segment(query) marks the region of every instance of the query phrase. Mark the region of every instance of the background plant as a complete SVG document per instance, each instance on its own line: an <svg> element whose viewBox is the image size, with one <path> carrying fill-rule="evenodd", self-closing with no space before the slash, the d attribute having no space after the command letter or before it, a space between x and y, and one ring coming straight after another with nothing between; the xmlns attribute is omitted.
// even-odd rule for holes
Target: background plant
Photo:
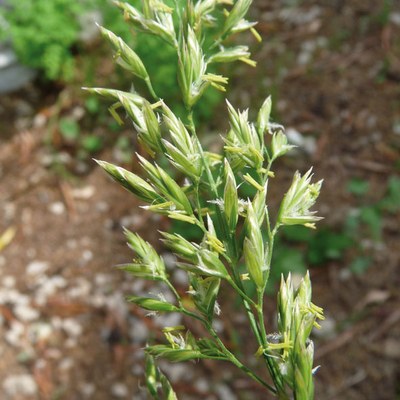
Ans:
<svg viewBox="0 0 400 400"><path fill-rule="evenodd" d="M198 228L202 233L202 240L196 243L175 232L161 232L163 242L179 259L175 266L187 272L189 280L188 299L179 294L170 279L163 260L150 244L134 233L125 230L128 243L136 255L132 262L120 267L136 277L162 282L176 298L172 303L162 293L157 297L130 296L130 301L151 312L177 312L201 322L208 334L202 338L195 337L185 326L164 327L165 343L147 347L147 386L154 398L159 398L159 382L166 398L177 398L172 388L154 364L153 357L162 357L172 362L204 358L231 362L281 399L313 399L313 343L309 338L313 326L323 317L322 310L311 302L311 283L308 273L296 289L290 275L282 279L278 297L278 332L267 330L263 308L265 289L269 279L275 236L283 226L302 225L312 229L320 218L311 209L319 194L321 182L311 183L311 170L302 175L297 171L274 219L266 205L269 180L274 177L272 163L291 149L283 130L270 122L271 99L267 98L259 110L256 122L250 122L247 111L238 111L227 101L230 128L221 153L206 151L198 138L193 116L194 106L210 86L224 92L228 79L209 71L212 64L239 60L254 66L247 46L228 46L229 40L235 33L249 30L259 39L253 23L245 19L252 0L239 0L225 10L219 6L227 1L205 0L173 8L158 0L145 0L141 10L123 2L116 2L128 21L137 29L156 36L177 53L178 81L187 116L181 120L155 92L150 74L139 56L119 37L103 27L100 31L114 49L117 62L144 83L152 102L136 91L127 92L98 88L89 90L117 101L111 109L116 119L123 121L116 111L122 107L134 124L139 140L150 157L163 157L184 176L184 180L175 180L159 165L137 153L138 160L146 176L146 180L125 169L103 161L98 162L112 177L146 204L143 208ZM240 298L258 346L255 352L269 372L272 382L258 375L226 347L213 326L213 319L220 311L217 300L222 282L231 287ZM242 185L252 189L252 195L242 198Z"/></svg>
<svg viewBox="0 0 400 400"><path fill-rule="evenodd" d="M75 61L74 56L80 41L80 35L84 27L85 22L83 18L87 14L96 10L104 15L105 21L121 34L125 34L125 28L123 24L115 24L114 21L118 21L115 10L108 1L88 0L73 2L66 0L29 0L11 1L7 0L0 11L2 19L0 34L1 39L10 39L14 49L20 61L28 66L41 70L45 79L70 81L74 76Z"/></svg>

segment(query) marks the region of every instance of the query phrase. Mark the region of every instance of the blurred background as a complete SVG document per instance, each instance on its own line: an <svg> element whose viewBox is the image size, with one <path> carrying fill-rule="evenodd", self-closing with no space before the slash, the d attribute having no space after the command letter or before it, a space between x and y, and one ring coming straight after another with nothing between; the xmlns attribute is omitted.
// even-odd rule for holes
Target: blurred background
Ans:
<svg viewBox="0 0 400 400"><path fill-rule="evenodd" d="M100 172L92 158L108 160L138 172L132 153L140 151L130 124L119 125L108 111L109 102L83 93L82 85L130 90L132 78L114 65L111 51L99 37L95 20L123 37L141 56L158 91L179 114L179 90L175 81L174 54L156 40L132 33L115 7L102 0L71 2L67 0L0 0L0 397L5 400L58 399L146 399L143 380L143 346L149 340L162 340L156 332L159 327L180 324L180 316L170 315L147 319L145 313L125 302L125 295L156 291L145 282L135 281L112 266L131 260L132 256L123 237L121 225L138 232L157 247L170 265L174 258L159 245L157 229L183 229L139 210L137 202ZM274 96L273 120L284 125L290 141L299 148L276 165L277 181L268 189L273 208L287 189L295 170L305 171L313 164L316 178L325 180L317 208L325 218L315 231L288 228L280 235L274 258L267 310L268 331L273 331L277 278L290 270L300 276L310 267L314 291L314 302L325 309L327 319L316 333L316 364L322 365L316 377L316 399L400 400L400 31L400 3L396 0L255 0L251 12L264 41L260 44L243 35L238 41L250 43L258 68L235 64L222 72L230 77L229 99L236 107L257 109L268 94ZM174 365L161 364L183 399L266 399L264 391L229 366L207 361ZM220 300L223 311L218 321L218 330L232 349L251 361L255 346L246 336L246 319L235 309L236 301L228 295ZM218 147L228 127L223 96L211 89L196 111L205 144ZM171 271L182 294L187 290L185 278L179 271ZM192 323L191 329L201 336L201 328Z"/></svg>

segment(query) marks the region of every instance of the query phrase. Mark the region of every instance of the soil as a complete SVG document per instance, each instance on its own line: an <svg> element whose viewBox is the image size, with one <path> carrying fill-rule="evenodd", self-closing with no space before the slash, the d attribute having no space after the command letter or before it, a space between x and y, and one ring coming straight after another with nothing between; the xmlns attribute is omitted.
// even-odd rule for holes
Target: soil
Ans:
<svg viewBox="0 0 400 400"><path fill-rule="evenodd" d="M157 246L157 229L168 229L167 222L142 212L136 200L110 181L88 157L80 157L73 147L61 139L53 120L62 115L81 116L83 100L75 89L51 89L32 85L19 92L0 98L1 133L0 142L0 201L2 213L0 233L11 227L15 229L14 239L0 254L0 397L5 400L90 399L145 399L142 348L157 326L179 324L180 320L150 317L126 303L124 296L163 290L134 280L112 266L129 261L133 255L125 243L121 226L137 231ZM253 46L258 69L238 66L230 82L235 89L230 98L237 107L258 106L267 92L275 98L275 118L286 126L286 130L299 133L302 141L295 156L277 165L276 176L283 176L281 188L287 187L295 169L303 171L313 165L317 178L325 178L318 208L326 220L321 224L336 229L344 225L350 212L366 204L376 204L385 194L389 177L400 176L400 5L394 2L387 13L383 4L373 1L259 1L253 13L265 42ZM348 250L344 259L329 262L311 270L315 302L326 310L327 322L315 337L316 363L321 365L315 378L317 399L394 400L400 397L400 250L400 212L382 214L382 238L379 242L360 237L361 247ZM195 364L163 365L182 399L267 399L261 388L230 367L212 362L200 362ZM247 340L244 321L232 306L234 298L221 299L222 312L218 327L232 348L254 352L254 346ZM111 145L94 156L136 169L133 162L128 162L117 146ZM349 263L358 254L372 257L372 265L362 274L349 273ZM360 197L349 193L347 184L355 178L367 181L371 189ZM81 122L87 132L97 126L103 135L107 128L96 121L89 123ZM186 289L182 276L175 272L174 278L183 294ZM273 313L275 300L270 299L265 307ZM193 323L190 328L201 335L201 328ZM123 131L121 137L129 137L133 132ZM233 325L242 339L234 336Z"/></svg>

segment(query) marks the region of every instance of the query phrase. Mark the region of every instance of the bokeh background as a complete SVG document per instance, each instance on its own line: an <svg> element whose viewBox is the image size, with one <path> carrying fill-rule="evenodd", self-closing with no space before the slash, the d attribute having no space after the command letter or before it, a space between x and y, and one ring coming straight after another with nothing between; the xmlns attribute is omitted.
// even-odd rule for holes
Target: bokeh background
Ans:
<svg viewBox="0 0 400 400"><path fill-rule="evenodd" d="M146 399L143 380L143 345L150 340L159 340L158 327L179 324L179 316L146 317L145 313L125 302L125 295L159 290L134 280L112 266L131 260L132 255L125 245L121 225L138 232L157 247L169 262L174 258L159 245L157 229L183 229L139 210L137 202L101 173L91 158L105 159L137 171L133 153L140 150L129 122L120 127L107 110L108 102L83 93L81 86L96 86L130 90L132 78L114 66L110 49L98 37L95 20L127 39L142 57L159 91L179 113L173 54L155 40L131 33L116 9L105 1L23 0L8 2L1 0L0 11L0 398L5 400L90 399ZM316 364L322 365L316 377L316 398L321 400L348 399L394 400L400 398L400 46L400 3L395 0L254 0L251 14L264 41L260 44L245 35L238 40L250 43L258 68L235 64L222 72L230 77L229 99L236 107L257 109L269 93L274 100L273 120L286 126L287 136L299 148L275 166L276 182L269 188L270 202L276 206L296 170L305 171L313 164L316 177L325 179L317 209L325 218L316 231L289 228L280 235L274 258L272 279L267 300L268 329L273 332L276 285L279 274L290 271L299 276L310 267L316 304L323 306L327 317L320 331L315 332ZM160 363L183 399L269 399L262 389L228 366L209 361L174 365ZM247 337L246 322L236 307L235 299L228 294L221 298L222 313L217 327L230 347L251 361L255 346ZM228 127L223 96L211 90L196 111L204 142L217 148ZM171 271L182 294L187 290L185 279L179 271ZM202 335L200 327L185 320L196 334Z"/></svg>

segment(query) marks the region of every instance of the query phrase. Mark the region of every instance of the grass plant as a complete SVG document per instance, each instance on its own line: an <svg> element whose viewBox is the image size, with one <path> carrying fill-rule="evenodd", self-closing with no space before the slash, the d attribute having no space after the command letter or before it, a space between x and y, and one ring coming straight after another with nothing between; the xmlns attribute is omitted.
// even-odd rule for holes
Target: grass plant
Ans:
<svg viewBox="0 0 400 400"><path fill-rule="evenodd" d="M232 44L232 37L241 31L251 31L257 40L262 40L255 29L256 23L246 19L252 0L207 0L189 1L184 5L169 6L161 0L143 0L141 9L120 1L114 2L123 12L125 19L133 28L159 38L161 46L170 46L176 53L178 72L177 80L186 114L184 118L177 117L155 91L151 77L139 56L119 37L105 28L100 28L104 37L114 49L116 62L133 74L135 80L142 80L147 90L127 92L103 88L92 88L87 90L113 100L110 111L121 124L124 120L118 110L122 108L134 126L146 155L135 154L145 177L104 161L97 162L114 179L144 203L143 209L198 228L203 238L196 243L173 231L159 233L164 245L177 256L176 267L187 272L189 284L186 295L181 295L171 280L163 259L152 246L136 233L125 230L127 242L135 254L133 261L120 267L137 278L161 282L173 295L175 301L168 301L162 294L158 297L130 296L129 301L152 313L180 313L201 323L206 333L205 337L197 337L184 326L164 327L165 343L146 346L147 359L146 372L148 390L154 398L176 399L176 395L171 385L156 365L157 358L161 357L172 362L203 359L230 362L280 399L311 400L314 396L314 346L309 334L319 319L323 319L322 309L312 303L310 275L306 274L296 288L290 275L282 278L278 294L277 331L265 324L264 295L272 266L271 262L276 235L284 226L302 225L312 229L320 218L311 210L319 194L321 181L312 183L312 169L302 175L296 172L276 215L271 215L267 203L268 186L274 177L273 162L291 149L282 126L270 122L271 98L267 97L259 109L256 121L250 121L248 110L239 111L227 101L228 132L219 152L208 150L200 142L193 115L194 106L209 88L225 92L228 81L226 77L209 72L213 64L240 61L255 67L248 46ZM258 374L234 353L214 329L213 320L220 311L218 303L222 281L224 290L230 287L239 297L256 342L255 356L266 368L265 374ZM182 178L175 179L156 161L164 157ZM242 184L251 187L253 195L242 199L239 188ZM248 281L255 290L249 290Z"/></svg>

